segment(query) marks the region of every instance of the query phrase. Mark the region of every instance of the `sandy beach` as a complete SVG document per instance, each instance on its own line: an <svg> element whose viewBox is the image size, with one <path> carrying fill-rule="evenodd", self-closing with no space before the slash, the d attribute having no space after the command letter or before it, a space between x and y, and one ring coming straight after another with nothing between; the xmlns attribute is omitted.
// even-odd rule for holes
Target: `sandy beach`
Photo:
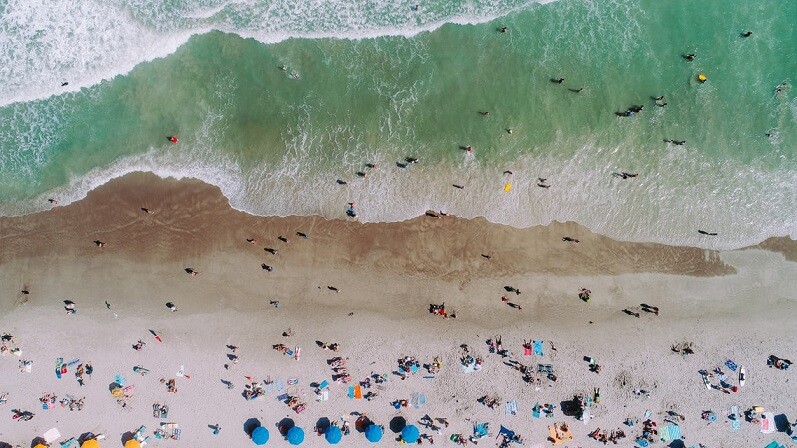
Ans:
<svg viewBox="0 0 797 448"><path fill-rule="evenodd" d="M736 430L727 416L735 404L741 413L757 405L793 423L797 418L797 392L790 380L796 370L767 367L768 356L797 360L797 243L786 238L770 239L755 247L729 251L614 241L571 222L517 230L478 219L422 216L402 223L363 223L314 217L256 217L232 209L216 187L192 180L160 179L151 174L133 173L94 190L83 200L33 215L0 219L0 332L14 336L6 345L21 349L19 357L5 351L0 359L0 394L8 393L0 423L0 441L25 447L54 426L63 436L51 446L89 432L106 435L101 446L119 447L143 424L151 446L254 447L243 427L255 418L272 434L267 446L289 446L279 433L278 422L288 417L306 431L304 446L327 446L313 430L320 418L354 423L359 412L386 428L380 446L398 446L399 416L447 447L452 434L473 435L474 424L489 422L489 433L478 445L494 446L501 425L523 436L523 446L550 446L548 425L565 422L574 436L560 446L583 447L604 445L589 436L595 429L625 432L616 446L632 447L649 418L662 433L668 419L676 422L683 439L652 446L763 447L773 440L794 447L785 431L763 434L759 423L744 420ZM593 397L596 389L601 391L585 422L563 412L562 405L579 395ZM433 375L423 368L401 380L397 360L407 355L426 365L438 356L444 365ZM39 398L48 393L85 399L80 411L58 405L44 410ZM376 373L388 379L363 390L378 394L371 400L347 398L348 389ZM152 433L165 421L179 424L180 440L157 440ZM247 380L270 380L262 397L251 401L243 397ZM351 383L335 383L329 359L344 357ZM462 344L483 361L481 369L467 373L461 368ZM699 371L711 372L710 383L737 385L736 393L705 388ZM121 403L110 392L119 375L132 389ZM340 446L368 446L365 436L353 428ZM524 356L523 341L542 340L542 356ZM277 397L287 393L307 405L299 414ZM77 360L59 380L53 372L58 359ZM555 405L553 417L531 415L536 403ZM74 375L78 364L94 366L81 387ZM426 415L449 421L435 430L418 423ZM317 401L314 384L329 381L328 400ZM302 349L298 360L272 348L277 344ZM500 337L506 354L491 353L486 340ZM168 418L153 417L154 403L168 404ZM537 373L537 364L552 365L556 380ZM450 319L429 312L430 304L444 304ZM29 421L12 420L14 409L35 413ZM738 371L727 366L746 366L746 385L738 386ZM517 364L531 366L532 382L524 381ZM339 343L338 352L322 349L316 342ZM484 396L496 398L495 410L478 402ZM675 353L673 346L692 346L694 354ZM398 399L418 403L397 409L390 404ZM589 301L578 299L581 287L591 290ZM21 360L33 361L29 373L20 368ZM505 412L507 403L516 402L516 415ZM701 418L705 411L714 411L716 422ZM65 310L64 299L74 302L74 314ZM175 380L175 394L160 380ZM134 365L149 371L140 376ZM589 357L601 368L591 369Z"/></svg>

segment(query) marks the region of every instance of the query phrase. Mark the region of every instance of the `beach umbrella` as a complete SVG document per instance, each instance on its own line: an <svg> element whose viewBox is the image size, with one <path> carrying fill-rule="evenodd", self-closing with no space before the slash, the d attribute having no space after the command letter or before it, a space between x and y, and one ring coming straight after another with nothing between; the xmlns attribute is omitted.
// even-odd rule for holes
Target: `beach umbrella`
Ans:
<svg viewBox="0 0 797 448"><path fill-rule="evenodd" d="M48 448L47 446L41 443L40 443L36 445L35 444L34 448Z"/></svg>
<svg viewBox="0 0 797 448"><path fill-rule="evenodd" d="M124 448L141 448L141 443L134 439L130 439L125 443Z"/></svg>
<svg viewBox="0 0 797 448"><path fill-rule="evenodd" d="M380 441L383 435L383 431L381 427L373 423L367 427L364 432L366 438L369 442L376 443Z"/></svg>
<svg viewBox="0 0 797 448"><path fill-rule="evenodd" d="M95 439L91 439L84 441L81 446L81 448L100 448L100 446L99 442Z"/></svg>
<svg viewBox="0 0 797 448"><path fill-rule="evenodd" d="M401 433L402 440L408 443L416 443L420 435L419 430L415 425L410 425L405 426L402 430Z"/></svg>
<svg viewBox="0 0 797 448"><path fill-rule="evenodd" d="M251 437L253 441L256 445L263 445L267 443L269 439L270 435L268 430L262 426L258 426L252 433Z"/></svg>
<svg viewBox="0 0 797 448"><path fill-rule="evenodd" d="M333 444L337 444L341 441L342 437L342 432L340 428L336 426L330 426L325 433L325 438L328 443Z"/></svg>
<svg viewBox="0 0 797 448"><path fill-rule="evenodd" d="M303 442L305 434L303 430L299 426L295 426L290 428L287 432L286 437L287 441L292 445L299 445Z"/></svg>

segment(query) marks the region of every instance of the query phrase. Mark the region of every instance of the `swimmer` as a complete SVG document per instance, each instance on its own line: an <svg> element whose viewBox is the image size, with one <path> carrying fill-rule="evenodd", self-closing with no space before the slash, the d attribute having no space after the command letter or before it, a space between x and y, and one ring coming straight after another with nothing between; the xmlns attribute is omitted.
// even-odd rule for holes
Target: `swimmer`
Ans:
<svg viewBox="0 0 797 448"><path fill-rule="evenodd" d="M406 157L405 160L408 163L416 163L420 160L416 157Z"/></svg>
<svg viewBox="0 0 797 448"><path fill-rule="evenodd" d="M692 53L683 55L681 57L687 61L691 61L690 62L695 60L696 56L694 53Z"/></svg>
<svg viewBox="0 0 797 448"><path fill-rule="evenodd" d="M309 237L308 234L307 234L303 232L296 232L296 235L301 237L305 239L307 239Z"/></svg>
<svg viewBox="0 0 797 448"><path fill-rule="evenodd" d="M558 84L562 84L563 83L565 79L564 78L560 78L556 79L557 78L552 78L551 77L550 82Z"/></svg>
<svg viewBox="0 0 797 448"><path fill-rule="evenodd" d="M262 263L261 266L262 269L268 271L268 272L272 272L273 271L273 267L265 264L266 263Z"/></svg>
<svg viewBox="0 0 797 448"><path fill-rule="evenodd" d="M58 205L58 201L52 198L49 198L48 201L49 203L54 205Z"/></svg>
<svg viewBox="0 0 797 448"><path fill-rule="evenodd" d="M277 68L282 71L287 71L288 67L285 65L281 65Z"/></svg>
<svg viewBox="0 0 797 448"><path fill-rule="evenodd" d="M151 212L148 208L142 207L141 208L141 209L144 213L148 214L152 213Z"/></svg>
<svg viewBox="0 0 797 448"><path fill-rule="evenodd" d="M490 114L490 112L488 111L480 111L479 114L481 114L483 116L489 116Z"/></svg>
<svg viewBox="0 0 797 448"><path fill-rule="evenodd" d="M61 84L61 88L62 87L68 86L69 83L67 82L62 82Z"/></svg>
<svg viewBox="0 0 797 448"><path fill-rule="evenodd" d="M358 177L362 177L363 178L367 177L367 173L360 171L359 171L355 173Z"/></svg>
<svg viewBox="0 0 797 448"><path fill-rule="evenodd" d="M745 38L749 37L753 34L751 30L750 32L749 30L741 34L741 37Z"/></svg>
<svg viewBox="0 0 797 448"><path fill-rule="evenodd" d="M703 235L712 236L716 236L719 235L715 232L709 232L702 230L698 230L698 234L699 233Z"/></svg>
<svg viewBox="0 0 797 448"><path fill-rule="evenodd" d="M509 170L505 171L502 173L505 175L509 174L507 175L511 175L514 173L511 171L507 171Z"/></svg>
<svg viewBox="0 0 797 448"><path fill-rule="evenodd" d="M256 242L257 241L253 238L247 238L246 241L251 244L254 245Z"/></svg>
<svg viewBox="0 0 797 448"><path fill-rule="evenodd" d="M502 33L506 33L508 30L509 29L505 26L500 26L502 27L498 28L498 31Z"/></svg>
<svg viewBox="0 0 797 448"><path fill-rule="evenodd" d="M272 255L276 255L278 251L275 249L269 247L265 247L267 248L264 248L264 251L271 253Z"/></svg>
<svg viewBox="0 0 797 448"><path fill-rule="evenodd" d="M513 133L513 129L511 128L506 128L505 130L508 134L512 134Z"/></svg>
<svg viewBox="0 0 797 448"><path fill-rule="evenodd" d="M377 167L377 165L369 162L370 163L366 163L366 167L370 169L376 169Z"/></svg>
<svg viewBox="0 0 797 448"><path fill-rule="evenodd" d="M782 91L788 86L787 82L783 81L775 90L775 95L778 96L779 96Z"/></svg>
<svg viewBox="0 0 797 448"><path fill-rule="evenodd" d="M466 146L464 150L469 153L472 153L473 151L473 147L471 146Z"/></svg>
<svg viewBox="0 0 797 448"><path fill-rule="evenodd" d="M346 185L349 183L346 181L341 179L337 179L336 182L337 184L342 185Z"/></svg>
<svg viewBox="0 0 797 448"><path fill-rule="evenodd" d="M575 89L571 88L568 88L568 89L570 92L579 93L583 90L583 87Z"/></svg>
<svg viewBox="0 0 797 448"><path fill-rule="evenodd" d="M279 237L278 235L278 239L284 243L288 243L288 239L285 237L280 235Z"/></svg>

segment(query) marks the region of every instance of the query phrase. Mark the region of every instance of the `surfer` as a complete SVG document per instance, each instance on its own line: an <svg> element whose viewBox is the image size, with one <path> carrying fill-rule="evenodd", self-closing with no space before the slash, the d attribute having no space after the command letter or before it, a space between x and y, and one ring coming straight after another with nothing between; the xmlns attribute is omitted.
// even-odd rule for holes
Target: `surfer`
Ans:
<svg viewBox="0 0 797 448"><path fill-rule="evenodd" d="M505 175L509 174L507 175L512 175L513 173L512 171L506 170L508 171L504 171L503 174Z"/></svg>
<svg viewBox="0 0 797 448"><path fill-rule="evenodd" d="M464 189L464 186L456 184L452 184L453 187L459 189Z"/></svg>
<svg viewBox="0 0 797 448"><path fill-rule="evenodd" d="M694 53L690 53L688 54L682 55L682 58L687 61L694 61L696 56Z"/></svg>
<svg viewBox="0 0 797 448"><path fill-rule="evenodd" d="M278 240L282 241L284 243L288 243L288 239L285 237L281 235L279 237L278 235Z"/></svg>
<svg viewBox="0 0 797 448"><path fill-rule="evenodd" d="M48 202L53 205L58 205L58 201L56 199L50 198L49 197Z"/></svg>
<svg viewBox="0 0 797 448"><path fill-rule="evenodd" d="M168 136L167 138L170 142L175 144L179 142L179 138L175 136Z"/></svg>
<svg viewBox="0 0 797 448"><path fill-rule="evenodd" d="M513 133L513 129L511 128L506 128L505 130L508 134L512 134Z"/></svg>
<svg viewBox="0 0 797 448"><path fill-rule="evenodd" d="M347 185L347 182L346 181L341 179L337 179L336 182L337 184L342 185Z"/></svg>
<svg viewBox="0 0 797 448"><path fill-rule="evenodd" d="M546 183L547 179L545 178L538 178L537 186L545 189L550 188L550 185Z"/></svg>
<svg viewBox="0 0 797 448"><path fill-rule="evenodd" d="M405 160L408 163L416 163L420 160L416 157L406 157Z"/></svg>
<svg viewBox="0 0 797 448"><path fill-rule="evenodd" d="M305 239L307 239L309 237L308 234L307 234L303 232L296 232L296 235L301 237Z"/></svg>
<svg viewBox="0 0 797 448"><path fill-rule="evenodd" d="M550 80L552 83L561 84L563 83L565 79L563 78L551 78Z"/></svg>
<svg viewBox="0 0 797 448"><path fill-rule="evenodd" d="M348 216L353 218L357 216L357 214L355 208L355 203L353 202L349 202L346 211L347 216Z"/></svg>
<svg viewBox="0 0 797 448"><path fill-rule="evenodd" d="M273 271L273 267L265 264L266 263L262 263L261 266L262 269L268 271L268 272L272 272Z"/></svg>
<svg viewBox="0 0 797 448"><path fill-rule="evenodd" d="M480 114L483 116L489 116L490 114L490 112L488 111L479 111L479 115Z"/></svg>
<svg viewBox="0 0 797 448"><path fill-rule="evenodd" d="M264 251L271 253L272 255L276 255L278 251L275 249L269 247L265 247L267 248L264 248Z"/></svg>
<svg viewBox="0 0 797 448"><path fill-rule="evenodd" d="M150 214L150 210L148 208L142 207L141 208L141 209L144 213L149 214Z"/></svg>
<svg viewBox="0 0 797 448"><path fill-rule="evenodd" d="M504 33L508 32L508 28L506 26L502 26L498 28L498 30L499 32Z"/></svg>
<svg viewBox="0 0 797 448"><path fill-rule="evenodd" d="M699 233L703 235L712 236L716 236L719 235L715 232L709 232L702 230L698 230L698 234Z"/></svg>
<svg viewBox="0 0 797 448"><path fill-rule="evenodd" d="M567 242L579 243L580 241L577 239L567 236L566 236L562 238L562 241Z"/></svg>
<svg viewBox="0 0 797 448"><path fill-rule="evenodd" d="M69 83L67 82L62 82L61 84L61 88L62 87L68 86Z"/></svg>
<svg viewBox="0 0 797 448"><path fill-rule="evenodd" d="M741 37L745 38L749 37L753 34L751 30L750 32L749 30L741 34Z"/></svg>
<svg viewBox="0 0 797 448"><path fill-rule="evenodd" d="M356 171L356 175L363 178L367 177L367 173L366 173L362 171L358 171L357 173Z"/></svg>
<svg viewBox="0 0 797 448"><path fill-rule="evenodd" d="M581 87L576 89L570 88L567 89L571 92L578 93L580 93L583 89L583 87Z"/></svg>

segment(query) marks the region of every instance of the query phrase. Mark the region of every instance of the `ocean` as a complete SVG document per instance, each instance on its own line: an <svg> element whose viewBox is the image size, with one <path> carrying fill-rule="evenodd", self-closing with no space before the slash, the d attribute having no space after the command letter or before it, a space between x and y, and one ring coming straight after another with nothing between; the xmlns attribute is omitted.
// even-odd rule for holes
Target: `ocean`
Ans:
<svg viewBox="0 0 797 448"><path fill-rule="evenodd" d="M347 203L356 202L359 220L367 222L402 221L432 210L519 227L573 220L612 238L714 248L740 248L773 236L797 236L797 88L797 1L651 0L472 0L365 0L354 2L327 0L77 0L67 4L44 0L0 0L0 215L21 215L49 208L48 197L65 204L83 198L91 189L132 171L150 171L161 176L196 178L220 187L234 208L262 216L313 215L345 219ZM643 108L629 117L616 115L635 105ZM698 229L719 233L715 237L698 234Z"/></svg>

